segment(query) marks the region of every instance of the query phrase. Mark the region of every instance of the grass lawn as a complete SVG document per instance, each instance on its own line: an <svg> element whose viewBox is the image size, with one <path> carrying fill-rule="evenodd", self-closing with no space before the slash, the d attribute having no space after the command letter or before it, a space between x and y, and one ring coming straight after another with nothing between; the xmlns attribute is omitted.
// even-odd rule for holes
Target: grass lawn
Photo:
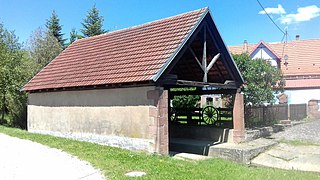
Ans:
<svg viewBox="0 0 320 180"><path fill-rule="evenodd" d="M0 133L4 133L8 135L31 140L51 147L58 148L89 162L96 167L102 170L109 179L133 179L124 176L124 174L133 170L146 172L148 174L138 179L190 179L194 180L199 179L273 179L271 180L280 179L320 179L320 174L295 171L291 171L267 168L253 167L242 165L219 159L212 159L198 162L190 161L175 160L167 156L153 155L142 153L132 152L125 150L100 145L91 143L72 140L45 135L41 135L27 132L22 130L0 126Z"/></svg>

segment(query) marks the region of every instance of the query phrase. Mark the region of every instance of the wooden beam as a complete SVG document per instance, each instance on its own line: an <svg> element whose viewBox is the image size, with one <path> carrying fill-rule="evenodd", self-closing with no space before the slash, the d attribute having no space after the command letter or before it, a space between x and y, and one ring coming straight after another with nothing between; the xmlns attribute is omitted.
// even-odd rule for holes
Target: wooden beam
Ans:
<svg viewBox="0 0 320 180"><path fill-rule="evenodd" d="M208 27L207 25L207 30L209 34L209 35L211 38L213 43L217 49L219 52L220 50L220 49L215 39L215 38Z"/></svg>
<svg viewBox="0 0 320 180"><path fill-rule="evenodd" d="M211 61L206 69L206 73L208 73L214 64L218 59L220 57L220 53L216 54L218 55L215 55Z"/></svg>
<svg viewBox="0 0 320 180"><path fill-rule="evenodd" d="M237 88L233 85L218 83L199 82L195 81L179 80L177 80L177 85L189 86L198 87L211 87L215 88L230 89L235 89Z"/></svg>
<svg viewBox="0 0 320 180"><path fill-rule="evenodd" d="M190 46L188 47L193 56L194 56L195 60L201 68L204 72L204 68L203 67L200 63L200 62L197 57L192 48Z"/></svg>
<svg viewBox="0 0 320 180"><path fill-rule="evenodd" d="M227 57L229 53L229 52L227 48L220 47L218 44L218 39L216 39L212 31L213 29L207 28L208 32L219 52L222 52L221 57L222 55L222 59L224 59L223 63L229 74L235 81L240 80L235 77L235 73L232 71L237 71L237 69L233 67L233 63L228 61L227 59L231 60ZM213 21L210 23L213 23L213 27L215 27L215 31L218 32L215 25ZM223 41L221 42L219 43L223 45ZM220 35L218 34L217 34L218 36ZM222 40L221 37L220 40ZM231 58L232 60L232 57Z"/></svg>
<svg viewBox="0 0 320 180"><path fill-rule="evenodd" d="M206 27L207 25L205 24L203 29L204 31L203 39L204 37L203 50L202 65L204 69L204 73L203 82L207 82L207 64L206 49Z"/></svg>
<svg viewBox="0 0 320 180"><path fill-rule="evenodd" d="M180 51L174 59L170 64L165 70L163 74L167 74L170 73L173 68L183 55L187 50L190 45L194 40L197 36L203 27L203 24L201 23L194 32L188 41L185 45L185 46L182 47Z"/></svg>
<svg viewBox="0 0 320 180"><path fill-rule="evenodd" d="M207 90L198 89L194 91L170 91L169 93L169 97L171 100L174 96L189 95L196 95L213 94L228 94L233 95L231 94L236 94L236 91L238 90L232 89L223 89Z"/></svg>

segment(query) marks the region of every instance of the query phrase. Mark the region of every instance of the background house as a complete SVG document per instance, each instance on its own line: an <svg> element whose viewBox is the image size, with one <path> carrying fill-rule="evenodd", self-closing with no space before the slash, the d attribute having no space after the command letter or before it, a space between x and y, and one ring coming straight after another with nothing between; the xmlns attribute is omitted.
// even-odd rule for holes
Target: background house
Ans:
<svg viewBox="0 0 320 180"><path fill-rule="evenodd" d="M294 104L307 103L312 99L316 100L320 100L320 39L315 39L299 40L300 36L298 34L295 40L284 42L268 43L261 41L256 44L249 44L245 41L243 45L233 46L229 46L229 50L234 54L239 54L245 52L249 53L250 57L253 59L258 58L262 58L270 62L274 66L276 66L282 70L286 83L285 92L288 96L288 104Z"/></svg>

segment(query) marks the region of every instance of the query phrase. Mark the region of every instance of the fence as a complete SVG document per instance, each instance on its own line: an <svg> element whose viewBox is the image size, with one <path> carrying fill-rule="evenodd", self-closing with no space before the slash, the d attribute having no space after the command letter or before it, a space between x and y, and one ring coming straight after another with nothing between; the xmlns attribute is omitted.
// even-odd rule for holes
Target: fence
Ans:
<svg viewBox="0 0 320 180"><path fill-rule="evenodd" d="M307 115L307 104L293 104L289 105L285 104L280 104L278 105L259 106L253 107L249 106L245 107L245 119L246 127L250 128L255 127L268 126L276 124L280 120L300 120L306 117Z"/></svg>

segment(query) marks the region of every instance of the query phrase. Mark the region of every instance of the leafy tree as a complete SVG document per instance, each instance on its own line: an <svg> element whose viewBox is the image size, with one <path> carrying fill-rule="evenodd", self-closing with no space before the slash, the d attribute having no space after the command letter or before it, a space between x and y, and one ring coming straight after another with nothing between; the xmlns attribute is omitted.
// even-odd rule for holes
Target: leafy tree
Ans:
<svg viewBox="0 0 320 180"><path fill-rule="evenodd" d="M53 11L51 16L50 19L47 20L46 24L46 28L47 28L49 33L50 33L57 39L61 46L62 48L63 46L64 48L66 39L63 39L63 33L61 33L62 27L60 24L60 18L59 20L58 16L55 11Z"/></svg>
<svg viewBox="0 0 320 180"><path fill-rule="evenodd" d="M246 82L246 84L243 89L244 91L244 98L245 104L252 103L252 105L256 105L264 103L270 103L274 102L274 96L273 91L283 91L284 83L285 83L283 77L281 70L280 70L275 67L271 66L271 64L266 61L262 59L257 59L251 60L248 54L241 54L239 55L233 55L233 59L234 59L243 77Z"/></svg>
<svg viewBox="0 0 320 180"><path fill-rule="evenodd" d="M198 95L182 95L180 96L176 96L173 98L173 102L172 103L174 108L195 108L197 104L200 100L200 96Z"/></svg>
<svg viewBox="0 0 320 180"><path fill-rule="evenodd" d="M200 100L200 96L198 95L181 95L179 96L175 96L173 99L172 104L174 108L192 108L196 107L197 104ZM196 90L196 88L172 88L171 91L192 91Z"/></svg>
<svg viewBox="0 0 320 180"><path fill-rule="evenodd" d="M28 42L29 50L31 57L39 66L38 68L39 70L41 69L49 63L62 52L63 48L62 50L61 44L58 41L51 33L44 31L40 28L34 32Z"/></svg>
<svg viewBox="0 0 320 180"><path fill-rule="evenodd" d="M10 125L15 125L14 122L21 122L21 115L26 103L27 99L25 94L19 91L23 85L31 78L33 74L34 66L32 66L32 62L25 51L21 49L21 45L13 31L9 31L4 28L2 24L0 24L0 97L1 113L0 124L6 123ZM10 120L9 121L5 119L5 115L9 116Z"/></svg>
<svg viewBox="0 0 320 180"><path fill-rule="evenodd" d="M80 30L82 33L84 38L85 37L91 37L97 35L103 34L103 33L107 32L102 28L104 19L103 17L99 15L99 11L96 7L95 4L89 12L88 10L88 13L85 19L82 20L85 22L81 23L84 28Z"/></svg>

